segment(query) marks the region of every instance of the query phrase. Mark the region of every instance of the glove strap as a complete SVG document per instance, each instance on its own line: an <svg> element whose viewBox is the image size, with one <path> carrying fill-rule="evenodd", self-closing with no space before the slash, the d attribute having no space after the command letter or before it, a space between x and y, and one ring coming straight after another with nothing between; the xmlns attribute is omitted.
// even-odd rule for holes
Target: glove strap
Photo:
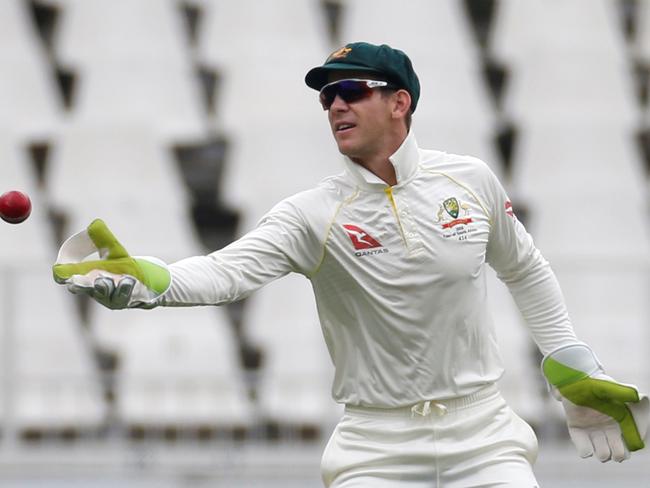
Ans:
<svg viewBox="0 0 650 488"><path fill-rule="evenodd" d="M604 372L602 366L589 346L581 343L561 347L548 354L542 361L542 371L550 384L558 388L575 382Z"/></svg>

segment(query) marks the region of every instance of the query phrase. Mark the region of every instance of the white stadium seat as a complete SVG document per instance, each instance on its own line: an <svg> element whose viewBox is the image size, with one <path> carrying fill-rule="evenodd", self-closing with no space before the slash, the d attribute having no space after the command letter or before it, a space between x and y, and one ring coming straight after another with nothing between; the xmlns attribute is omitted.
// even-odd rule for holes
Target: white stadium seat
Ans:
<svg viewBox="0 0 650 488"><path fill-rule="evenodd" d="M137 2L126 0L65 0L61 24L57 30L58 36L55 40L55 51L60 63L73 70L78 77L73 99L75 103L72 120L77 124L107 128L132 126L153 128L155 132L172 141L196 140L206 136L207 126L202 112L198 80L182 30L182 20L178 4L170 0L141 0Z"/></svg>
<svg viewBox="0 0 650 488"><path fill-rule="evenodd" d="M199 43L199 57L204 63L219 68L225 77L229 76L232 70L241 69L248 72L255 73L258 89L267 92L265 79L268 74L267 70L281 70L288 64L301 65L305 71L315 60L322 61L326 54L324 22L320 22L320 2L316 0L278 0L271 2L261 2L254 0L206 0L204 8L204 24L201 29ZM245 99L240 99L239 103L245 103Z"/></svg>
<svg viewBox="0 0 650 488"><path fill-rule="evenodd" d="M577 336L592 347L608 374L614 378L635 384L646 393L650 388L650 378L648 374L647 340L648 334L647 319L648 315L649 263L646 253L635 256L613 256L594 259L574 259L570 262L560 261L554 267L560 282ZM617 228L613 232L624 232L623 227Z"/></svg>
<svg viewBox="0 0 650 488"><path fill-rule="evenodd" d="M405 51L413 61L416 72L427 66L438 66L438 62L445 66L453 64L460 68L473 69L477 62L478 52L472 41L469 25L466 21L462 3L454 0L410 0L400 5L399 17L403 19L409 19L405 22L395 22L395 4L389 0L349 0L343 3L344 9L341 30L342 43L365 41L373 43L384 43Z"/></svg>
<svg viewBox="0 0 650 488"><path fill-rule="evenodd" d="M637 110L634 105L633 86L625 53L625 45L613 2L602 0L591 2L576 0L547 2L538 0L523 2L504 0L497 10L491 46L493 54L507 65L511 73L505 100L505 111L520 124L538 123L571 125L599 121L622 124L629 129L637 122Z"/></svg>
<svg viewBox="0 0 650 488"><path fill-rule="evenodd" d="M199 427L250 426L252 422L252 409L246 394L242 368L240 367L234 338L224 310L220 308L203 307L194 309L168 308L154 310L117 312L96 308L93 328L101 341L101 333L111 336L120 360L117 376L117 406L119 419L128 426L146 427Z"/></svg>
<svg viewBox="0 0 650 488"><path fill-rule="evenodd" d="M297 425L326 425L335 423L343 411L331 398L331 388L334 375L334 368L328 353L320 326L312 290L308 281L299 275L289 275L268 285L249 299L245 315L245 329L253 343L261 347L263 356L259 387L260 414L265 418L281 423Z"/></svg>
<svg viewBox="0 0 650 488"><path fill-rule="evenodd" d="M190 223L189 198L183 186L177 165L170 155L169 148L150 132L131 129L113 130L70 128L64 133L51 158L50 185L52 202L70 217L67 235L85 228L94 218L102 218L133 255L155 255L167 261L176 260L200 252L198 238Z"/></svg>
<svg viewBox="0 0 650 488"><path fill-rule="evenodd" d="M510 84L504 100L505 111L525 129L531 124L568 127L602 122L624 129L631 130L638 121L638 110L634 104L633 86L629 77L628 67L623 59L615 60L588 53L578 61L572 58L563 58L559 51L556 58L551 64L536 62L532 59L519 63L512 71Z"/></svg>
<svg viewBox="0 0 650 488"><path fill-rule="evenodd" d="M638 30L636 43L637 55L646 63L650 63L650 2L643 1L638 3Z"/></svg>
<svg viewBox="0 0 650 488"><path fill-rule="evenodd" d="M575 126L564 126L559 122L554 125L530 124L522 134L519 144L517 163L513 173L513 183L521 194L544 203L550 200L562 201L575 200L596 203L600 201L606 203L618 201L624 198L634 206L641 205L645 197L643 169L638 154L632 144L632 136L617 124L598 123Z"/></svg>
<svg viewBox="0 0 650 488"><path fill-rule="evenodd" d="M552 63L553 55L568 58L596 55L604 62L621 59L624 54L624 41L615 2L607 0L528 0L523 2L518 0L501 0L498 4L490 42L492 53L503 62L516 66L520 63Z"/></svg>
<svg viewBox="0 0 650 488"><path fill-rule="evenodd" d="M89 343L84 341L78 317L71 298L67 292L52 281L50 266L45 264L38 267L14 270L12 280L5 285L11 287L15 299L13 313L13 334L15 338L13 388L15 397L14 416L17 426L23 429L98 429L105 422L106 408L97 367L92 360Z"/></svg>
<svg viewBox="0 0 650 488"><path fill-rule="evenodd" d="M13 134L22 140L28 140L48 138L54 135L60 122L60 106L53 79L48 70L45 54L39 45L29 18L27 6L24 2L17 0L0 1L0 65L2 73L0 79L0 129L5 135Z"/></svg>
<svg viewBox="0 0 650 488"><path fill-rule="evenodd" d="M55 40L55 51L58 59L64 64L72 66L135 65L145 60L159 66L182 67L187 65L187 56L182 23L177 2L170 0L60 0L62 7L62 16Z"/></svg>
<svg viewBox="0 0 650 488"><path fill-rule="evenodd" d="M322 62L329 50L325 42L324 25L319 16L320 3L316 0L280 0L272 2L213 0L205 3L203 24L199 35L198 58L202 63L217 70L220 79L214 124L233 137L244 136L259 123L278 128L309 124L318 111L315 94L305 86L303 79L308 69ZM290 133L284 132L282 137L292 137Z"/></svg>
<svg viewBox="0 0 650 488"><path fill-rule="evenodd" d="M85 67L79 71L80 81L76 101L73 121L75 125L103 128L107 131L113 128L147 128L164 139L175 142L181 142L199 140L206 135L206 123L201 109L197 81L192 70L189 66L171 68L142 60L134 65L113 65Z"/></svg>
<svg viewBox="0 0 650 488"><path fill-rule="evenodd" d="M131 424L176 425L249 425L251 420L251 409L245 393L242 371L239 367L234 341L223 311L219 311L220 320L216 320L215 313L207 308L199 311L177 310L163 310L146 317L146 321L140 318L132 330L126 331L123 354L124 363L121 369L118 393L122 420Z"/></svg>

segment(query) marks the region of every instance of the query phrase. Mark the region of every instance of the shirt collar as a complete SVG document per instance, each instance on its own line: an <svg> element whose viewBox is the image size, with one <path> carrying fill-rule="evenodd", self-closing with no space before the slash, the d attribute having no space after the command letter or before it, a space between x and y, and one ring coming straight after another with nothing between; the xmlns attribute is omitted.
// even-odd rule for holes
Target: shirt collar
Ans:
<svg viewBox="0 0 650 488"><path fill-rule="evenodd" d="M410 131L407 136L399 147L388 159L394 167L398 186L408 181L416 172L418 168L420 160L418 146L414 134ZM345 155L344 160L347 171L355 181L361 186L367 189L382 189L386 187L386 183L374 174L349 158Z"/></svg>

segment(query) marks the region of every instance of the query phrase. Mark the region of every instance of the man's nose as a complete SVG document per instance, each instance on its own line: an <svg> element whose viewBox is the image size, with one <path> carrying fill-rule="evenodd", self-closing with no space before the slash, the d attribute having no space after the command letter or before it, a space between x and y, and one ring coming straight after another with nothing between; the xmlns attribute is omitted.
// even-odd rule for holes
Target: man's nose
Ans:
<svg viewBox="0 0 650 488"><path fill-rule="evenodd" d="M330 110L338 111L347 110L348 106L347 102L346 102L341 98L339 94L337 94L334 99L330 107Z"/></svg>

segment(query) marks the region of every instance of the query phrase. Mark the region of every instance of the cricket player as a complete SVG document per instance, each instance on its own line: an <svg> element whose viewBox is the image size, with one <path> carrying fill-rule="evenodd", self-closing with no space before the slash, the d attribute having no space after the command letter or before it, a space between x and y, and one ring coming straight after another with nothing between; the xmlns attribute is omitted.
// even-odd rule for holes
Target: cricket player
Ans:
<svg viewBox="0 0 650 488"><path fill-rule="evenodd" d="M306 74L306 84L317 91L339 151L344 155L345 172L276 204L251 232L221 250L168 265L151 257L131 257L100 219L64 243L53 269L55 280L76 293L86 293L109 308L203 305L220 305L242 299L264 285L291 272L302 273L313 285L323 334L336 370L332 391L335 400L345 405L345 413L330 438L321 462L324 486L335 488L449 488L490 487L537 488L533 468L538 444L533 430L509 408L496 386L503 370L487 305L485 265L489 264L509 288L543 357L542 369L553 395L564 405L569 432L580 456L621 462L643 446L648 422L648 399L633 387L608 377L593 351L575 336L556 277L515 214L503 187L485 163L476 158L420 148L410 127L420 94L419 80L406 53L388 46L356 42L342 47ZM87 259L96 251L100 259Z"/></svg>

